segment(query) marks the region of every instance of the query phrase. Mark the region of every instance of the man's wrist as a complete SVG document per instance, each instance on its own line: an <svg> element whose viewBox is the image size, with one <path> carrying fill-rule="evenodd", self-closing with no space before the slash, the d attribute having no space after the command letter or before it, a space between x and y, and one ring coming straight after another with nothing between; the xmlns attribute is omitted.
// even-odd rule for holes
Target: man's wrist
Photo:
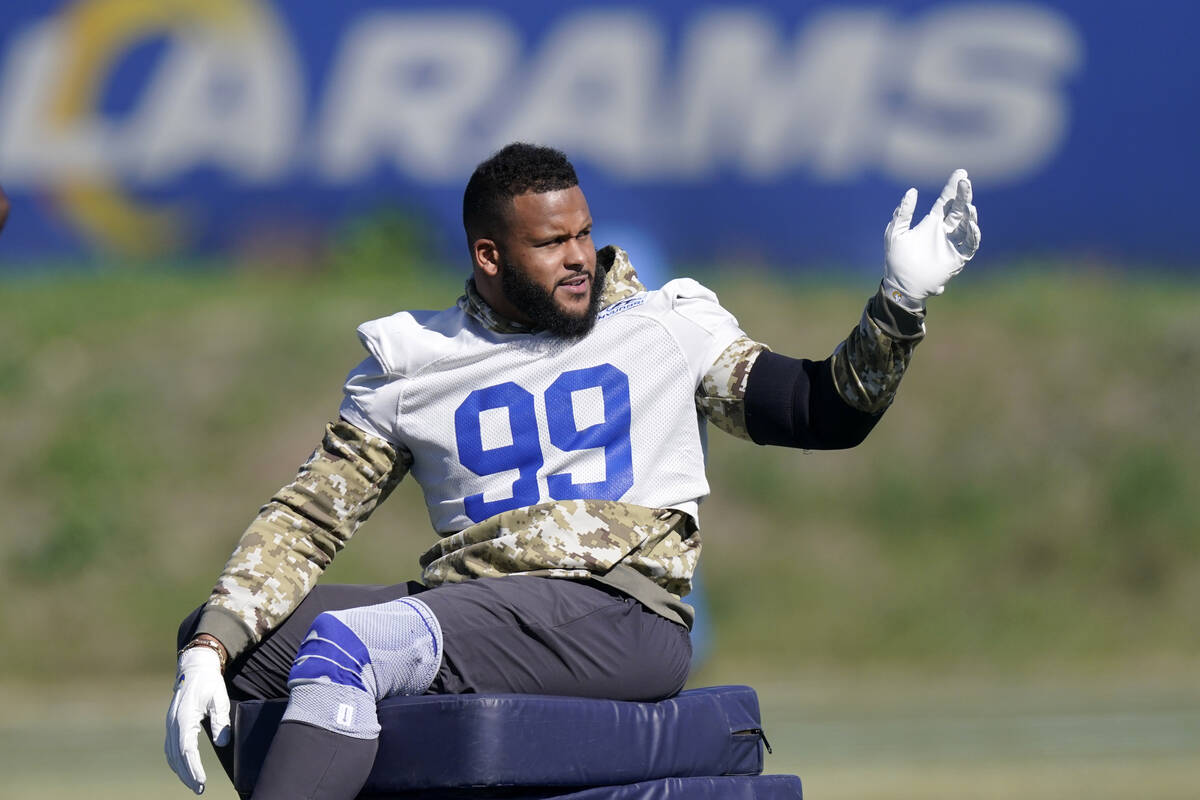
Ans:
<svg viewBox="0 0 1200 800"><path fill-rule="evenodd" d="M208 634L198 634L178 652L177 657L189 650L195 648L201 648L210 649L217 653L219 660L220 670L223 675L228 659L228 652L222 643L212 635Z"/></svg>
<svg viewBox="0 0 1200 800"><path fill-rule="evenodd" d="M912 313L922 313L926 307L924 299L915 298L905 292L894 282L885 277L882 283L883 292L886 299L903 309Z"/></svg>

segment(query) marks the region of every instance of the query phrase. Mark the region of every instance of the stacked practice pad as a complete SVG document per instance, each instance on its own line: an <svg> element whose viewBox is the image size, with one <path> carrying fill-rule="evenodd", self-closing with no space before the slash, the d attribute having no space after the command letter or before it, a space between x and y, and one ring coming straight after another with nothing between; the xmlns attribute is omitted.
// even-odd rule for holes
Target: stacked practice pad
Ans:
<svg viewBox="0 0 1200 800"><path fill-rule="evenodd" d="M748 686L721 686L685 691L667 701L644 703L536 695L433 695L389 698L378 705L382 731L374 768L360 798L423 800L437 798L531 800L779 800L802 798L800 779L792 775L762 775L764 741L756 693ZM235 714L235 783L239 794L248 798L286 704L282 701L240 703Z"/></svg>

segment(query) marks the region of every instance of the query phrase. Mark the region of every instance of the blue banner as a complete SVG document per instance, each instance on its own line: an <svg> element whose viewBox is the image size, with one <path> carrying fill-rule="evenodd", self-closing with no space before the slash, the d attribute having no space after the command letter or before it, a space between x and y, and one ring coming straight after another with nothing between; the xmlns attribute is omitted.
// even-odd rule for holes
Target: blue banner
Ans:
<svg viewBox="0 0 1200 800"><path fill-rule="evenodd" d="M5 267L57 256L152 257L199 253L244 253L282 241L320 241L355 217L379 208L402 208L418 216L446 258L465 259L458 204L472 166L509 140L529 140L559 146L576 162L601 242L627 232L650 236L676 261L740 260L774 266L878 267L884 226L905 188L914 184L930 202L953 167L971 171L984 233L984 260L1042 254L1109 263L1192 265L1197 261L1181 234L1200 210L1191 182L1200 172L1197 151L1200 5L1189 2L785 2L739 4L554 2L494 4L382 2L288 3L259 0L82 0L66 3L8 1L0 28L0 180L15 208L0 245Z"/></svg>

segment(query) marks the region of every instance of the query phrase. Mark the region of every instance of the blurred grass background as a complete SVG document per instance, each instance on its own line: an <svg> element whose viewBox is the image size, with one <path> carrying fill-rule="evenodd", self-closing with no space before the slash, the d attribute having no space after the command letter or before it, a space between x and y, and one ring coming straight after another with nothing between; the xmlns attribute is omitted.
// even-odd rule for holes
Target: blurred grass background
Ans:
<svg viewBox="0 0 1200 800"><path fill-rule="evenodd" d="M1200 284L1177 275L1099 270L1030 262L965 273L931 308L928 331L893 408L865 444L849 452L811 453L757 447L713 432L708 457L713 494L703 506L704 570L714 649L694 682L756 684L776 751L770 771L798 771L822 797L1002 797L1124 796L1149 780L1155 797L1191 797L1199 781L1200 434L1196 414L1200 369ZM402 308L443 308L454 301L465 275L425 266L410 228L368 223L302 271L265 263L239 269L150 265L5 279L0 289L0 500L6 510L0 542L0 692L7 710L0 725L0 797L185 795L162 763L160 733L173 675L175 626L204 598L244 525L308 454L339 403L342 378L361 357L354 326ZM788 355L825 357L856 321L873 285L724 267L691 271L711 286L752 335ZM406 481L335 563L327 581L388 582L411 578L432 535L417 486ZM61 770L63 748L87 768L71 779Z"/></svg>

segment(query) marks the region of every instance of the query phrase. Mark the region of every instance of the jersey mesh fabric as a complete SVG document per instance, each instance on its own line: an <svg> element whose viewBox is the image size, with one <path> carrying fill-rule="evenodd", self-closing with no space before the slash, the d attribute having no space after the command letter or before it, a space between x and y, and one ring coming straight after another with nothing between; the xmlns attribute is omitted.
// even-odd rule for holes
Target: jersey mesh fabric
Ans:
<svg viewBox="0 0 1200 800"><path fill-rule="evenodd" d="M695 516L698 500L708 492L695 394L703 375L729 344L744 334L711 294L693 281L674 281L659 292L645 293L644 301L601 319L588 336L571 342L545 334L498 334L453 311L430 316L400 314L362 326L361 335L372 355L349 377L342 416L382 435L413 454L413 474L423 488L434 529L443 534L456 532L504 511L562 499L613 500L654 508L677 508ZM620 464L622 448L629 449L628 464Z"/></svg>

